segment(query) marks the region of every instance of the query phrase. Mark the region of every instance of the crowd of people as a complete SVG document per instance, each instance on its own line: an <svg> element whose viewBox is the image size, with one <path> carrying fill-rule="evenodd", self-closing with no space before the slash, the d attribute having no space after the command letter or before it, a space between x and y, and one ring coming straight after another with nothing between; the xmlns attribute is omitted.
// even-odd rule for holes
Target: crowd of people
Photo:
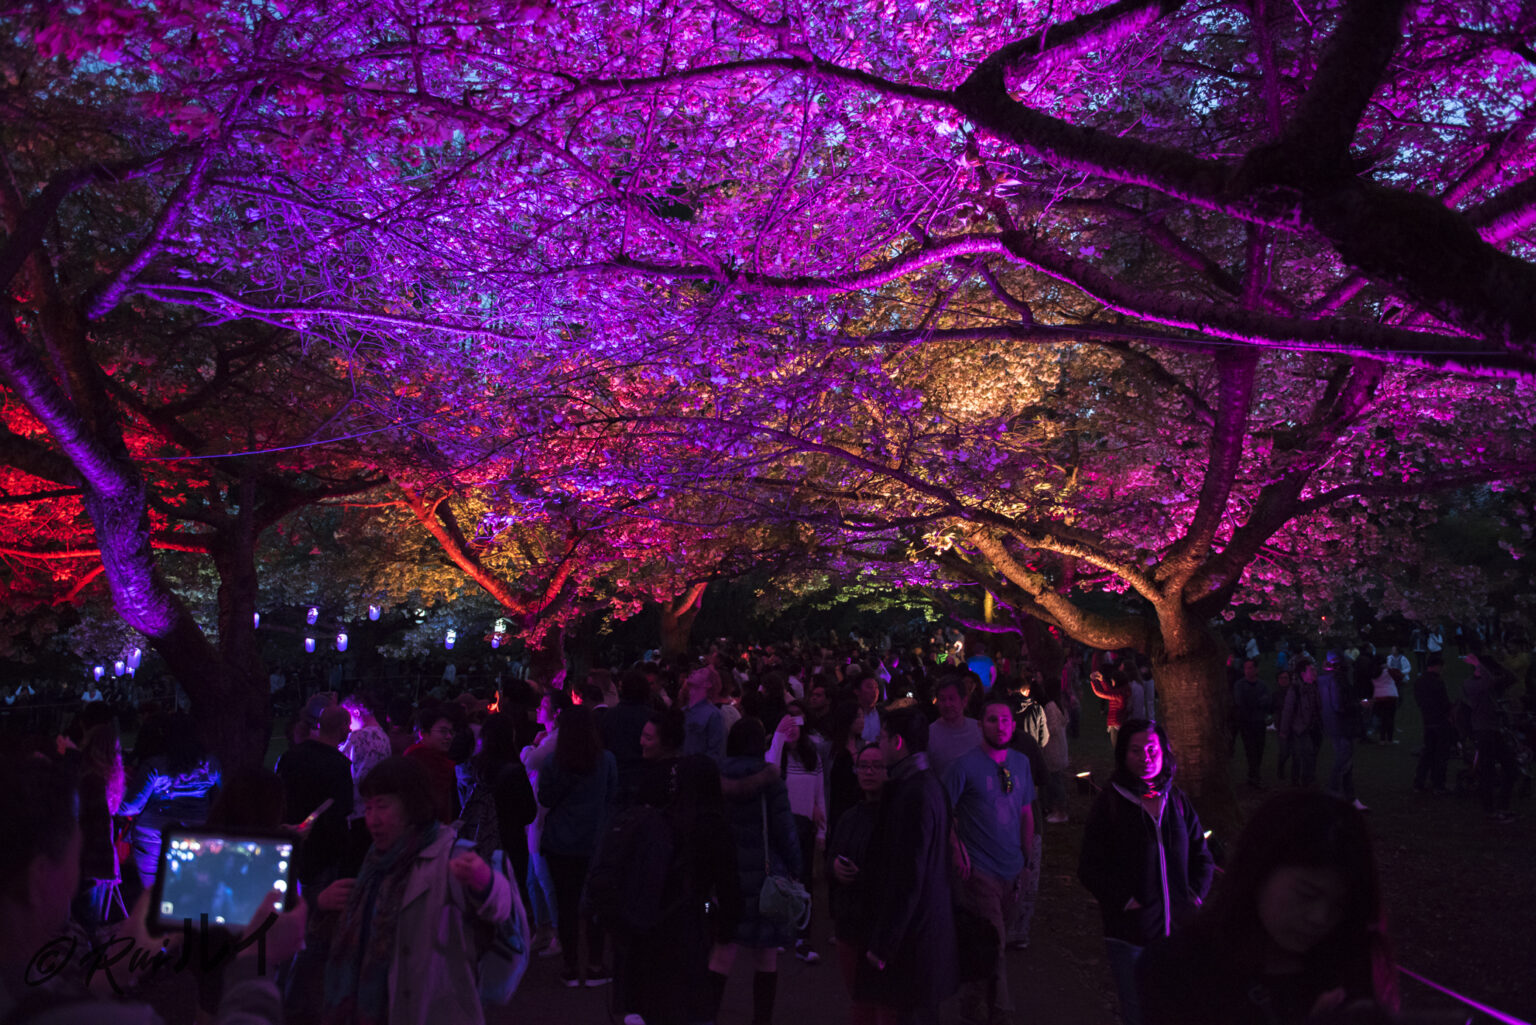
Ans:
<svg viewBox="0 0 1536 1025"><path fill-rule="evenodd" d="M1310 787L1319 782L1319 760L1325 740L1331 757L1321 784L1362 811L1370 810L1357 794L1354 767L1358 744L1401 745L1397 722L1399 707L1412 695L1423 725L1411 776L1382 781L1387 787L1410 786L1422 794L1447 795L1454 790L1475 793L1488 819L1501 823L1512 822L1515 787L1536 745L1536 665L1529 651L1508 648L1497 655L1484 650L1476 639L1466 641L1457 658L1466 668L1454 695L1446 680L1446 653L1443 630L1416 631L1412 658L1403 647L1391 646L1384 654L1369 643L1355 643L1314 656L1303 647L1282 641L1273 654L1272 676L1262 671L1259 644L1252 635L1230 659L1231 719L1234 744L1241 741L1249 786L1261 790L1268 782L1264 765L1269 732L1276 735L1275 781ZM1459 752L1465 765L1456 779L1450 775L1452 759Z"/></svg>
<svg viewBox="0 0 1536 1025"><path fill-rule="evenodd" d="M1009 984L1009 959L1028 948L1048 825L1070 821L1065 788L1088 692L1103 699L1115 766L1084 823L1079 878L1098 903L1122 1022L1304 1022L1314 1013L1357 1005L1389 1010L1395 1001L1371 854L1345 755L1336 743L1328 792L1302 786L1280 793L1250 822L1222 884L1195 807L1175 782L1177 759L1159 722L1154 677L1144 659L1069 654L1059 676L971 643L930 656L886 650L716 647L703 657L643 660L618 673L596 669L575 680L503 679L498 690L419 704L367 690L310 694L295 718L275 769L222 773L185 716L148 716L126 761L112 719L87 707L63 756L78 797L78 847L40 838L6 878L25 879L27 860L74 859L71 918L98 935L123 928L155 876L160 825L173 822L293 833L304 942L276 973L288 1022L483 1021L475 974L487 931L524 921L533 952L560 959L560 979L569 988L612 985L614 1011L629 1025L695 1025L717 1021L738 957L750 959L752 1025L773 1022L781 956L815 964L830 955L849 993L854 1024L938 1021L939 1005L956 993L967 1025L1006 1025L1022 1016ZM1243 743L1251 781L1262 785L1266 734L1275 731L1293 783L1313 783L1320 734L1352 740L1360 726L1339 720L1373 711L1383 743L1395 738L1387 695L1338 697L1343 661L1289 657L1274 691L1248 659L1233 677L1233 741ZM1420 784L1443 787L1445 769L1428 710ZM1216 978L1219 965L1220 1014L1203 1005L1190 979ZM1435 655L1426 655L1415 691L1433 707ZM207 1021L221 1014L220 986L209 986L200 1003Z"/></svg>

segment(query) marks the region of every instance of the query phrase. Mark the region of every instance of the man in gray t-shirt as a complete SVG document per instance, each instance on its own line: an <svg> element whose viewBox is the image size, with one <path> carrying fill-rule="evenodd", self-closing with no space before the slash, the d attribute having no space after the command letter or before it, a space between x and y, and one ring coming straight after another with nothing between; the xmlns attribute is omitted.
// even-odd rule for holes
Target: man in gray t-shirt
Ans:
<svg viewBox="0 0 1536 1025"><path fill-rule="evenodd" d="M950 675L939 682L935 698L940 717L929 727L928 757L931 770L941 778L950 764L982 743L980 724L964 715L966 699L964 678Z"/></svg>
<svg viewBox="0 0 1536 1025"><path fill-rule="evenodd" d="M991 922L999 937L1006 937L1023 891L1024 876L1033 850L1033 804L1035 793L1028 757L1008 747L1015 730L1012 708L1005 696L998 692L983 705L982 744L953 762L941 777L954 813L956 831L969 856L969 871L964 877L960 900L967 909ZM1008 1022L1014 1009L1009 988L1004 948L1000 945L991 978L962 985L961 1019L989 1023Z"/></svg>

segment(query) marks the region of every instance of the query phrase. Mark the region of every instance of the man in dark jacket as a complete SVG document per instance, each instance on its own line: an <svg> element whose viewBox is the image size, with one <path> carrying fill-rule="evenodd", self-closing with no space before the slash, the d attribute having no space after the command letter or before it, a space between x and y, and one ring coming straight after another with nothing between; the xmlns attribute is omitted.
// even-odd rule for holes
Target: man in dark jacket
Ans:
<svg viewBox="0 0 1536 1025"><path fill-rule="evenodd" d="M1324 733L1328 736L1333 756L1328 791L1353 803L1359 811L1369 810L1356 796L1353 775L1353 757L1355 741L1363 734L1363 714L1361 706L1354 696L1351 671L1337 652L1329 651L1325 657L1324 670L1317 679L1321 715Z"/></svg>
<svg viewBox="0 0 1536 1025"><path fill-rule="evenodd" d="M1443 656L1439 653L1425 655L1423 660L1424 670L1413 691L1421 711L1424 731L1423 748L1415 773L1413 788L1422 792L1432 788L1437 793L1445 793L1448 761L1455 733L1452 717L1452 707L1442 674Z"/></svg>
<svg viewBox="0 0 1536 1025"><path fill-rule="evenodd" d="M1247 783L1256 788L1262 785L1261 773L1266 737L1266 716L1272 709L1273 701L1269 686L1259 677L1256 660L1248 659L1243 664L1242 675L1233 686L1233 704L1235 725L1243 744L1247 763Z"/></svg>
<svg viewBox="0 0 1536 1025"><path fill-rule="evenodd" d="M645 775L646 764L640 741L641 734L652 713L649 681L643 673L632 669L622 676L619 687L619 702L599 719L599 729L605 748L615 756L618 775L618 797L615 810L626 808L635 802L636 793Z"/></svg>
<svg viewBox="0 0 1536 1025"><path fill-rule="evenodd" d="M311 826L303 842L297 862L297 875L307 896L313 896L338 877L347 851L347 820L352 811L354 795L350 761L337 749L350 733L350 715L343 707L327 708L320 716L317 730L284 754L274 768L284 787L284 822L297 825L328 799L333 803Z"/></svg>
<svg viewBox="0 0 1536 1025"><path fill-rule="evenodd" d="M948 863L949 814L943 788L926 763L928 719L914 706L885 710L878 741L887 766L888 782L882 796L871 847L868 890L875 913L866 950L856 979L855 996L891 1009L903 1018L920 1024L938 1022L938 1005L957 989L959 969Z"/></svg>

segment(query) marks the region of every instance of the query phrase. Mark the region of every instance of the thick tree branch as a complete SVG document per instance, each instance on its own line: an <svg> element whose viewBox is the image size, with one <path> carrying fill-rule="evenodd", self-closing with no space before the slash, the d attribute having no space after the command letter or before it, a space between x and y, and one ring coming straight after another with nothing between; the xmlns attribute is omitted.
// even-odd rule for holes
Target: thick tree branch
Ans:
<svg viewBox="0 0 1536 1025"><path fill-rule="evenodd" d="M1251 155L1262 164L1276 158L1294 166L1302 179L1328 179L1347 174L1349 149L1366 106L1380 85L1402 37L1401 24L1408 0L1347 0L1340 20L1328 42L1307 90L1273 152Z"/></svg>
<svg viewBox="0 0 1536 1025"><path fill-rule="evenodd" d="M1222 354L1215 359L1218 376L1215 424L1210 435L1205 473L1194 516L1181 539L1162 561L1154 575L1172 591L1180 590L1208 554L1227 511L1228 501L1238 477L1253 399L1258 355L1252 350L1236 350Z"/></svg>

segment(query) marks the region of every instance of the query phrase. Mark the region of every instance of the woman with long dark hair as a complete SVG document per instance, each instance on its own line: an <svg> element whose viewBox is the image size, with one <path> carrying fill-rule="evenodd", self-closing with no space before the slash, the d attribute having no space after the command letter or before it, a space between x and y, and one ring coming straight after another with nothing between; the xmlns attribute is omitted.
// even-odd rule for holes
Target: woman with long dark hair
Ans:
<svg viewBox="0 0 1536 1025"><path fill-rule="evenodd" d="M1160 725L1143 719L1124 722L1116 738L1116 768L1108 785L1098 795L1086 822L1078 876L1099 902L1105 935L1107 955L1119 995L1122 1025L1141 1025L1135 980L1136 965L1148 943L1166 937L1195 914L1211 885L1215 865L1191 800L1173 782L1177 764Z"/></svg>
<svg viewBox="0 0 1536 1025"><path fill-rule="evenodd" d="M543 828L541 850L553 880L559 938L564 960L564 984L569 987L603 985L612 979L603 961L604 933L595 918L580 915L582 889L598 840L617 792L617 766L613 754L603 749L592 709L583 705L573 705L560 712L555 750L549 764L538 773L537 800L548 809ZM580 973L578 939L582 924L586 927L588 956L584 980Z"/></svg>
<svg viewBox="0 0 1536 1025"><path fill-rule="evenodd" d="M1349 802L1322 792L1296 789L1272 797L1249 822L1238 840L1234 858L1208 906L1174 939L1149 949L1137 968L1145 1025L1298 1025L1319 1014L1347 1007L1396 1011L1397 992L1376 867L1364 817Z"/></svg>
<svg viewBox="0 0 1536 1025"><path fill-rule="evenodd" d="M477 853L488 859L498 847L511 862L520 888L526 887L528 864L527 826L534 821L538 809L526 769L519 760L518 727L511 715L499 712L488 717L481 726L478 751L471 760L469 769L473 785L461 816L460 838L474 843Z"/></svg>

